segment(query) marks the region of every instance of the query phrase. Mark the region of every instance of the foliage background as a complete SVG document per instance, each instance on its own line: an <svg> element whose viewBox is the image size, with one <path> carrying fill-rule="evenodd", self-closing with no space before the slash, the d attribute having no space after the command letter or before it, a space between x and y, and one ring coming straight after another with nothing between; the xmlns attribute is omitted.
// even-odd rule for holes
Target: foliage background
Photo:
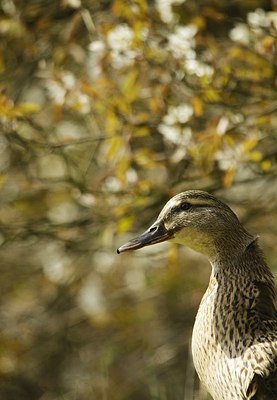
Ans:
<svg viewBox="0 0 277 400"><path fill-rule="evenodd" d="M210 270L207 260L187 249L162 244L135 253L117 256L115 248L149 225L167 200L174 194L190 188L207 190L218 195L232 206L251 232L258 233L269 263L276 272L276 154L277 99L276 92L276 40L277 24L276 1L256 0L186 0L127 1L87 0L38 1L2 0L0 8L0 250L1 278L0 397L5 400L160 399L207 399L195 376L189 350L192 325L199 302L207 284Z"/></svg>

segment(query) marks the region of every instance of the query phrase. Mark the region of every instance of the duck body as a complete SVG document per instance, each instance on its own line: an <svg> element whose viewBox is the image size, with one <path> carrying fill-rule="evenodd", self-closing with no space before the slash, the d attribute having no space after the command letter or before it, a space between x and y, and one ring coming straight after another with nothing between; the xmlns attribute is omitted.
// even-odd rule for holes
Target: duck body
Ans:
<svg viewBox="0 0 277 400"><path fill-rule="evenodd" d="M274 295L271 274L266 274L268 280L259 281L255 273L255 264L253 269L253 260L259 253L255 242L240 261L245 264L248 260L249 272L242 277L237 275L237 270L233 264L226 272L226 265L223 273L221 269L213 266L209 286L201 302L194 325L192 339L192 351L194 364L200 379L215 400L245 400L252 399L269 400L277 399L277 324L275 320L275 312L270 303ZM265 291L264 295L269 297L269 302L266 309L260 308L260 292L261 288ZM259 380L263 380L264 384L258 389L261 393L257 394Z"/></svg>
<svg viewBox="0 0 277 400"><path fill-rule="evenodd" d="M245 230L233 212L227 205L208 193L195 190L177 194L165 205L154 224L144 233L119 248L118 252L133 250L156 243L167 240L188 246L207 255L212 267L210 282L199 307L193 330L192 341L192 352L194 365L201 381L215 400L277 400L277 323L274 282L272 274L266 264L256 239Z"/></svg>

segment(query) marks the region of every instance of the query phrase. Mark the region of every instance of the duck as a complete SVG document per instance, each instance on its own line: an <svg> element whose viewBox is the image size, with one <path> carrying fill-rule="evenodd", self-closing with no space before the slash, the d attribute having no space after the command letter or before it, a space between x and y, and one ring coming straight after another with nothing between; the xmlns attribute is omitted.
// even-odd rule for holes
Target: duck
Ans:
<svg viewBox="0 0 277 400"><path fill-rule="evenodd" d="M191 349L194 366L201 382L214 400L277 400L277 327L276 296L273 275L266 263L258 242L258 237L251 234L245 229L229 206L212 194L199 190L189 190L173 196L165 205L156 220L145 232L124 244L117 249L118 254L162 242L167 241L186 246L207 256L211 265L211 273L208 287L202 299L196 316L192 334Z"/></svg>

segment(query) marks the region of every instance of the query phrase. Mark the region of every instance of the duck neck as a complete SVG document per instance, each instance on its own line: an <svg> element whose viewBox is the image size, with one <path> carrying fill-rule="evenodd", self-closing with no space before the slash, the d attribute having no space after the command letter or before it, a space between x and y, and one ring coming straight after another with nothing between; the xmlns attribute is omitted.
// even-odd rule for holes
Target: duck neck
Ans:
<svg viewBox="0 0 277 400"><path fill-rule="evenodd" d="M261 319L274 319L276 315L276 296L274 280L273 276L263 257L262 253L258 246L257 239L253 238L252 242L246 247L242 253L237 253L236 257L228 260L219 258L212 263L212 272L210 282L210 288L216 288L219 297L217 303L220 309L225 294L230 291L236 294L230 297L229 307L234 310L234 298L237 306L241 301L245 307L251 307L253 310L253 304L249 302L249 298L256 298L255 305L255 309ZM222 299L219 294L224 295Z"/></svg>
<svg viewBox="0 0 277 400"><path fill-rule="evenodd" d="M239 263L241 258L244 257L247 252L249 246L256 241L256 238L250 234L244 229L242 225L238 224L237 229L225 229L214 236L215 238L213 242L212 250L209 257L211 264L216 268L214 269L225 267L233 264Z"/></svg>
<svg viewBox="0 0 277 400"><path fill-rule="evenodd" d="M224 247L219 243L213 259L210 259L213 269L213 276L224 276L227 278L233 278L237 280L245 277L247 280L269 282L272 284L273 279L272 274L264 259L263 254L258 245L257 239L244 230L244 236L240 236L240 240L234 240L234 238L229 238L228 245ZM228 247L228 251L226 251L226 247Z"/></svg>

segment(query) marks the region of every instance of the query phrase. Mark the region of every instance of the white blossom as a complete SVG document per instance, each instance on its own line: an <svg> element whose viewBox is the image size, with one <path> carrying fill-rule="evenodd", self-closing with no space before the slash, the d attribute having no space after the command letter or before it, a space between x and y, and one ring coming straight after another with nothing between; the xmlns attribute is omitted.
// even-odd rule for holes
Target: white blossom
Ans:
<svg viewBox="0 0 277 400"><path fill-rule="evenodd" d="M193 109L191 105L184 103L182 104L177 105L179 106L171 106L168 108L168 112L163 119L163 122L168 125L172 125L176 123L185 123L190 119L193 114Z"/></svg>
<svg viewBox="0 0 277 400"><path fill-rule="evenodd" d="M242 43L240 44L248 45L250 41L250 32L249 28L246 24L242 23L238 23L229 33L229 36L232 41Z"/></svg>
<svg viewBox="0 0 277 400"><path fill-rule="evenodd" d="M65 88L58 82L54 80L49 79L48 81L47 79L47 90L50 98L57 104L61 105L64 103L66 92Z"/></svg>
<svg viewBox="0 0 277 400"><path fill-rule="evenodd" d="M187 0L156 0L156 8L157 8L161 18L163 22L168 23L174 22L173 21L174 17L172 9L172 5L185 3L184 2Z"/></svg>
<svg viewBox="0 0 277 400"><path fill-rule="evenodd" d="M69 72L70 71L66 71L62 74L61 79L62 80L64 87L68 90L69 90L73 89L76 83L76 79L73 73Z"/></svg>
<svg viewBox="0 0 277 400"><path fill-rule="evenodd" d="M193 38L197 32L198 30L197 26L193 24L188 24L190 25L182 26L177 26L175 30L176 35L177 35L185 40L189 40Z"/></svg>
<svg viewBox="0 0 277 400"><path fill-rule="evenodd" d="M134 36L134 33L132 29L126 24L120 24L122 25L117 25L114 29L110 30L107 35L107 41L109 46L112 50L120 52L123 51L123 52L129 50L132 44Z"/></svg>
<svg viewBox="0 0 277 400"><path fill-rule="evenodd" d="M106 44L101 40L96 40L91 42L88 46L89 51L87 64L88 62L88 70L91 77L93 79L97 78L100 75L102 71L101 63L99 62L101 58L104 54L106 50Z"/></svg>
<svg viewBox="0 0 277 400"><path fill-rule="evenodd" d="M128 183L133 183L137 182L138 178L138 176L136 170L132 168L129 168L126 172L126 179Z"/></svg>
<svg viewBox="0 0 277 400"><path fill-rule="evenodd" d="M239 157L239 153L238 149L227 147L221 150L220 150L215 153L214 158L218 163L219 169L223 171L226 171L237 166Z"/></svg>
<svg viewBox="0 0 277 400"><path fill-rule="evenodd" d="M97 53L103 53L105 50L105 43L101 40L96 40L94 41L93 41L88 45L88 49L92 52Z"/></svg>
<svg viewBox="0 0 277 400"><path fill-rule="evenodd" d="M62 203L57 205L50 208L47 214L48 217L50 221L56 224L60 224L69 223L75 221L78 217L78 210L75 204L71 202L64 202Z"/></svg>
<svg viewBox="0 0 277 400"><path fill-rule="evenodd" d="M78 93L77 100L77 101L75 104L77 103L78 107L78 111L82 114L88 114L91 110L91 99L86 94L82 93Z"/></svg>
<svg viewBox="0 0 277 400"><path fill-rule="evenodd" d="M107 313L107 305L105 297L103 291L103 286L102 282L98 276L90 276L84 283L79 293L78 297L78 301L80 306L89 316L99 318L102 316L106 317Z"/></svg>
<svg viewBox="0 0 277 400"><path fill-rule="evenodd" d="M276 31L277 29L277 13L276 11L272 11L267 13L267 17L269 21L269 23L273 26Z"/></svg>
<svg viewBox="0 0 277 400"><path fill-rule="evenodd" d="M264 10L260 9L257 9L253 12L249 12L247 16L247 20L250 26L251 26L255 28L265 27L269 27L270 23L270 21L268 17L267 18L267 14Z"/></svg>
<svg viewBox="0 0 277 400"><path fill-rule="evenodd" d="M168 38L168 47L175 57L180 58L193 59L197 56L194 50L195 42L194 37L197 32L197 27L192 24L185 26L177 26L174 33L170 34Z"/></svg>
<svg viewBox="0 0 277 400"><path fill-rule="evenodd" d="M217 123L216 131L219 136L221 136L225 134L229 126L229 120L226 116L222 116L219 120L218 125Z"/></svg>
<svg viewBox="0 0 277 400"><path fill-rule="evenodd" d="M173 125L173 127L163 123L158 125L158 129L161 134L170 142L174 143L175 144L179 142L181 131L181 127Z"/></svg>
<svg viewBox="0 0 277 400"><path fill-rule="evenodd" d="M170 126L165 124L161 124L157 127L160 132L168 142L178 145L186 146L189 142L192 136L192 132L191 128L187 127L183 128L177 125L174 125Z"/></svg>
<svg viewBox="0 0 277 400"><path fill-rule="evenodd" d="M81 0L64 0L63 2L63 6L69 7L72 8L76 8L74 9L81 7Z"/></svg>
<svg viewBox="0 0 277 400"><path fill-rule="evenodd" d="M72 267L71 260L64 251L63 247L58 244L54 243L48 243L39 251L37 255L39 260L42 265L43 271L49 280L56 283L62 284L69 281L72 277L73 270Z"/></svg>
<svg viewBox="0 0 277 400"><path fill-rule="evenodd" d="M214 71L213 67L210 66L195 59L189 59L185 61L184 66L186 72L192 75L194 74L199 77L206 76L206 77L210 77L213 75Z"/></svg>
<svg viewBox="0 0 277 400"><path fill-rule="evenodd" d="M138 53L138 50L132 49L132 45L134 37L134 31L126 24L122 24L117 26L112 30L108 32L107 37L107 42L111 50L111 61L113 68L119 69L133 64L134 60Z"/></svg>
<svg viewBox="0 0 277 400"><path fill-rule="evenodd" d="M121 184L119 180L115 177L111 176L109 177L107 177L105 181L103 186L103 190L109 192L118 192L121 188Z"/></svg>
<svg viewBox="0 0 277 400"><path fill-rule="evenodd" d="M137 53L138 52L131 50L129 50L122 53L116 51L112 51L111 54L111 59L112 59L111 63L114 68L117 69L123 68L128 66L133 65L135 57L136 57Z"/></svg>

